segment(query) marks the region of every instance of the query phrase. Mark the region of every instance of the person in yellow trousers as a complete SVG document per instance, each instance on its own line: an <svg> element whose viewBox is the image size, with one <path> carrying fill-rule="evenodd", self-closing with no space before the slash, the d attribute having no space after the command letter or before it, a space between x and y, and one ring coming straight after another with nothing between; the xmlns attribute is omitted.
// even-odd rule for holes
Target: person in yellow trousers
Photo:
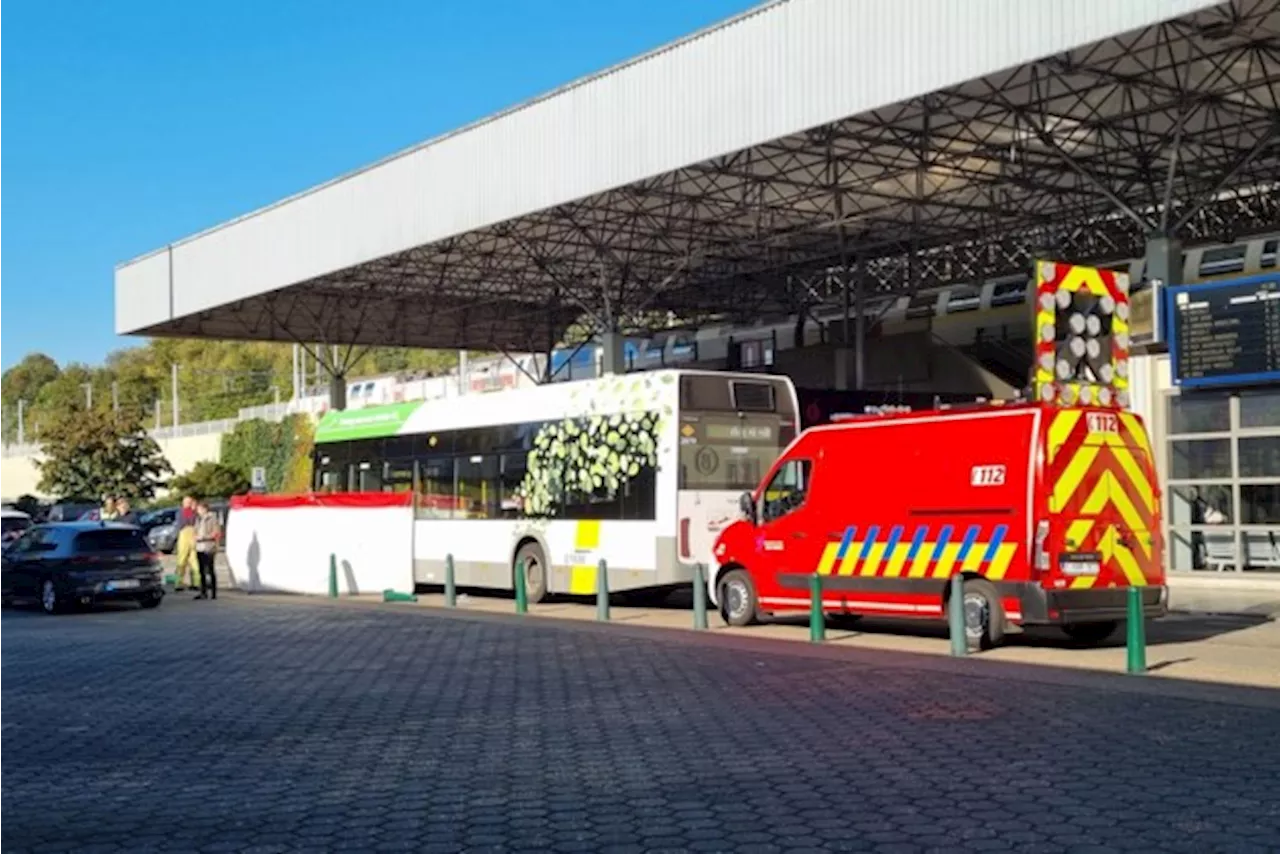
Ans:
<svg viewBox="0 0 1280 854"><path fill-rule="evenodd" d="M185 588L200 589L200 570L196 554L195 524L197 515L195 496L185 495L182 500L182 506L177 515L178 535L176 543L177 566L175 572L175 590L181 590Z"/></svg>

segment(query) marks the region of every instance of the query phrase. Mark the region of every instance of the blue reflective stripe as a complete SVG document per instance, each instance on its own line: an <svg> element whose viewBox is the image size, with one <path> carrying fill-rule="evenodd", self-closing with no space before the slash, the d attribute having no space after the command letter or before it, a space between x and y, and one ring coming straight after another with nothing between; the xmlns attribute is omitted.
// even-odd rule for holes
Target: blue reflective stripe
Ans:
<svg viewBox="0 0 1280 854"><path fill-rule="evenodd" d="M1008 527L1002 524L997 526L984 556L983 561L988 564L994 560L1001 545L1007 533Z"/></svg>
<svg viewBox="0 0 1280 854"><path fill-rule="evenodd" d="M885 557L891 557L894 550L901 539L903 528L900 524L892 528L890 532L889 537L884 553Z"/></svg>
<svg viewBox="0 0 1280 854"><path fill-rule="evenodd" d="M911 544L907 557L908 560L914 560L918 554L922 546L927 535L927 526L922 526L918 527Z"/></svg>
<svg viewBox="0 0 1280 854"><path fill-rule="evenodd" d="M957 557L957 563L962 564L965 560L980 532L980 526L976 525L971 525L967 531Z"/></svg>
<svg viewBox="0 0 1280 854"><path fill-rule="evenodd" d="M836 557L837 560L843 560L849 549L857 530L857 526L849 526L846 530L838 549Z"/></svg>
<svg viewBox="0 0 1280 854"><path fill-rule="evenodd" d="M865 560L868 556L872 546L878 537L879 529L879 525L872 525L868 530L867 538L864 542L859 556L859 560Z"/></svg>
<svg viewBox="0 0 1280 854"><path fill-rule="evenodd" d="M953 532L953 525L942 525L932 558L934 560L940 560L946 547L948 544Z"/></svg>

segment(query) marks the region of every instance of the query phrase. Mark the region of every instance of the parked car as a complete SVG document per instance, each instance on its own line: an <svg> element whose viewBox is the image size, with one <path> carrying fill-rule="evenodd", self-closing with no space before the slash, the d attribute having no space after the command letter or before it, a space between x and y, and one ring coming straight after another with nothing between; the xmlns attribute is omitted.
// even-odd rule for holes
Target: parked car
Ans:
<svg viewBox="0 0 1280 854"><path fill-rule="evenodd" d="M0 542L7 544L18 538L21 534L32 526L33 522L29 514L13 509L5 509L0 512Z"/></svg>
<svg viewBox="0 0 1280 854"><path fill-rule="evenodd" d="M147 531L147 540L153 549L164 554L172 554L176 549L176 544L178 535L177 512L180 508L174 508L173 516L169 520L151 527ZM211 511L216 515L223 530L225 530L229 511L229 503L225 500L210 500L208 503Z"/></svg>
<svg viewBox="0 0 1280 854"><path fill-rule="evenodd" d="M176 519L179 507L168 507L150 511L142 515L139 521L138 527L145 533L159 526L172 523Z"/></svg>
<svg viewBox="0 0 1280 854"><path fill-rule="evenodd" d="M48 522L65 522L77 520L86 513L98 510L98 503L74 500L56 502L50 509L48 517Z"/></svg>
<svg viewBox="0 0 1280 854"><path fill-rule="evenodd" d="M178 533L177 514L168 521L149 527L144 535L150 547L156 551L166 554L171 554L175 551Z"/></svg>
<svg viewBox="0 0 1280 854"><path fill-rule="evenodd" d="M152 551L139 528L106 523L66 522L34 525L4 549L0 564L0 600L5 604L18 601L34 601L47 613L57 613L75 606L85 606L104 601L134 601L144 608L155 608L164 597L163 577L159 556Z"/></svg>

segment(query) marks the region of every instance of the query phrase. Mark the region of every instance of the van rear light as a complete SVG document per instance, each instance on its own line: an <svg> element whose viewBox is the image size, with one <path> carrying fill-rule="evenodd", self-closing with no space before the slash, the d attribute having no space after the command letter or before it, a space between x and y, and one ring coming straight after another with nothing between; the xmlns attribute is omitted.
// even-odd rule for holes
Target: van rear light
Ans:
<svg viewBox="0 0 1280 854"><path fill-rule="evenodd" d="M1034 546L1034 568L1040 572L1047 572L1050 568L1050 557L1047 547L1050 530L1050 526L1048 520L1041 520L1037 523Z"/></svg>
<svg viewBox="0 0 1280 854"><path fill-rule="evenodd" d="M686 518L681 518L679 525L679 541L678 543L680 556L686 558L690 556L690 519Z"/></svg>

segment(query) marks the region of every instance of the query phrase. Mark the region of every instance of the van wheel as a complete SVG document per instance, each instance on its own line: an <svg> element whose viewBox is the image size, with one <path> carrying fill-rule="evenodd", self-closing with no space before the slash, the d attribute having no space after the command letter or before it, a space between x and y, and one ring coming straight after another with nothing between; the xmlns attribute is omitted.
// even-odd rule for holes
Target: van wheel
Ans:
<svg viewBox="0 0 1280 854"><path fill-rule="evenodd" d="M530 604L536 604L542 601L547 593L547 570L546 561L541 548L535 543L527 543L517 552L515 571L523 564L524 570L526 601Z"/></svg>
<svg viewBox="0 0 1280 854"><path fill-rule="evenodd" d="M970 579L963 582L963 599L966 637L969 648L987 650L999 645L1003 640L1005 632L1005 617L999 597L993 585L982 579Z"/></svg>
<svg viewBox="0 0 1280 854"><path fill-rule="evenodd" d="M728 626L740 627L750 625L758 621L759 605L754 586L746 570L737 569L725 574L719 582L718 595L721 617Z"/></svg>
<svg viewBox="0 0 1280 854"><path fill-rule="evenodd" d="M1116 621L1097 622L1063 625L1063 631L1071 640L1081 644L1090 645L1100 644L1113 635L1120 624Z"/></svg>

